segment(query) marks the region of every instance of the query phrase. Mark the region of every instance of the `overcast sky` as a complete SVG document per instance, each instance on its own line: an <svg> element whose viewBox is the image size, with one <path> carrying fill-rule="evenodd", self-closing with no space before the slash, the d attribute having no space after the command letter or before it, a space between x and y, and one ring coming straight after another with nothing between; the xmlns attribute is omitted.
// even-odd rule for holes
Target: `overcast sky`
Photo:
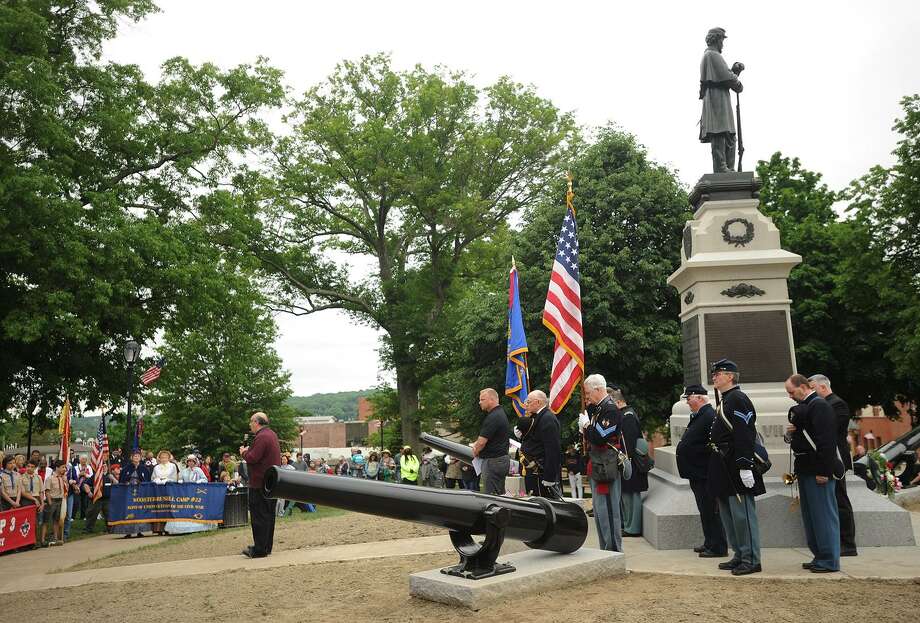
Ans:
<svg viewBox="0 0 920 623"><path fill-rule="evenodd" d="M486 86L503 74L536 86L539 93L589 127L613 122L636 135L653 159L677 169L683 182L691 186L710 165L709 148L697 141L699 64L707 29L721 25L728 34L723 53L728 63L744 61L742 104L746 170L776 151L801 158L805 167L822 173L830 188L840 189L878 163L889 164L896 137L891 131L902 96L920 91L920 2L887 2L638 2L377 2L162 1L162 12L137 25L127 23L106 50L107 59L137 64L153 78L163 60L178 55L228 68L264 56L285 72L287 82L297 94L323 80L340 60L389 51L397 69L440 64L471 73L476 84ZM279 316L280 338L275 345L291 373L295 394L362 389L378 383L377 333L331 311L308 317ZM539 304L536 292L527 298Z"/></svg>

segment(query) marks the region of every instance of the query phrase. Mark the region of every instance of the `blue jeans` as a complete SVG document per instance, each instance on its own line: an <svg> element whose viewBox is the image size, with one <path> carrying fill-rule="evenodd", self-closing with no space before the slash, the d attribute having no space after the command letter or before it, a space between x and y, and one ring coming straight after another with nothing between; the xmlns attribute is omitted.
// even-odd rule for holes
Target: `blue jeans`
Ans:
<svg viewBox="0 0 920 623"><path fill-rule="evenodd" d="M742 494L740 503L737 496L731 496L727 498L718 498L719 512L729 543L734 551L732 560L753 566L761 564L759 529L753 495Z"/></svg>
<svg viewBox="0 0 920 623"><path fill-rule="evenodd" d="M800 507L808 546L813 555L813 563L819 567L840 571L840 527L838 507L835 492L836 482L832 479L822 486L817 483L814 475L800 475L798 481L800 496Z"/></svg>
<svg viewBox="0 0 920 623"><path fill-rule="evenodd" d="M67 507L66 516L63 533L65 540L69 539L70 532L73 516L74 506L76 495L71 493L67 498Z"/></svg>
<svg viewBox="0 0 920 623"><path fill-rule="evenodd" d="M592 495L594 516L598 535L599 546L602 550L622 552L622 525L620 513L621 481L619 478L613 482L607 483L610 491L606 494L600 494L596 493L597 483L589 478Z"/></svg>

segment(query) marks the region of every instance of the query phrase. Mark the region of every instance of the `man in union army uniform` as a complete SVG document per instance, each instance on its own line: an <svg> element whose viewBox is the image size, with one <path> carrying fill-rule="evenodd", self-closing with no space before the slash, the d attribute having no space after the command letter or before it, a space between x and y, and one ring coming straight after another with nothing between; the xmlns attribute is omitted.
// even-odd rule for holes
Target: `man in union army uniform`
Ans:
<svg viewBox="0 0 920 623"><path fill-rule="evenodd" d="M745 575L761 571L760 540L754 498L766 492L762 478L754 469L755 426L756 414L752 402L738 385L740 376L737 365L729 360L723 359L714 363L711 368L712 384L721 395L721 402L717 407L717 414L712 427L710 437L714 452L710 458L708 470L708 489L710 494L718 500L719 512L733 552L732 560L718 564L720 569L731 571L733 575Z"/></svg>

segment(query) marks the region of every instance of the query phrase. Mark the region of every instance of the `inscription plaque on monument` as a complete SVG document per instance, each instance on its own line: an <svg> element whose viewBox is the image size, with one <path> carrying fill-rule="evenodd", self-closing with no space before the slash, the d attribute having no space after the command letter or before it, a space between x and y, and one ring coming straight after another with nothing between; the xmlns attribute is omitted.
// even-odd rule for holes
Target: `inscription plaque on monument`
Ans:
<svg viewBox="0 0 920 623"><path fill-rule="evenodd" d="M787 320L785 310L767 311L735 312L705 314L705 325L707 366L722 358L729 358L736 362L742 374L741 382L783 382L793 371Z"/></svg>
<svg viewBox="0 0 920 623"><path fill-rule="evenodd" d="M700 372L700 351L699 328L699 316L694 316L682 322L682 343L683 359L684 381L685 386L702 383Z"/></svg>

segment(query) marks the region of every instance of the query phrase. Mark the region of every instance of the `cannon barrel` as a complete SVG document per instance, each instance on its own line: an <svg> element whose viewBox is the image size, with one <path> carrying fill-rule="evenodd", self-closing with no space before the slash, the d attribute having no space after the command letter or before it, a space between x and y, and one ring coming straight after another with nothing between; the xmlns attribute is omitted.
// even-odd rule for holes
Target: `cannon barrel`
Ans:
<svg viewBox="0 0 920 623"><path fill-rule="evenodd" d="M908 451L915 451L920 445L920 427L917 427L896 439L885 444L878 449L887 461L896 461L899 456ZM877 467L870 463L869 453L854 462L854 473L865 480L868 488L875 490L877 484Z"/></svg>
<svg viewBox="0 0 920 623"><path fill-rule="evenodd" d="M427 433L421 433L420 437L420 441L449 455L468 463L472 463L473 459L472 449L468 446Z"/></svg>
<svg viewBox="0 0 920 623"><path fill-rule="evenodd" d="M284 470L274 467L265 473L264 488L268 497L320 504L353 511L441 527L462 535L480 535L489 533L490 525L496 525L504 531L499 537L506 536L522 541L531 548L566 553L577 551L586 539L588 528L585 512L578 505L539 498L520 499L489 495L470 491L446 490Z"/></svg>

